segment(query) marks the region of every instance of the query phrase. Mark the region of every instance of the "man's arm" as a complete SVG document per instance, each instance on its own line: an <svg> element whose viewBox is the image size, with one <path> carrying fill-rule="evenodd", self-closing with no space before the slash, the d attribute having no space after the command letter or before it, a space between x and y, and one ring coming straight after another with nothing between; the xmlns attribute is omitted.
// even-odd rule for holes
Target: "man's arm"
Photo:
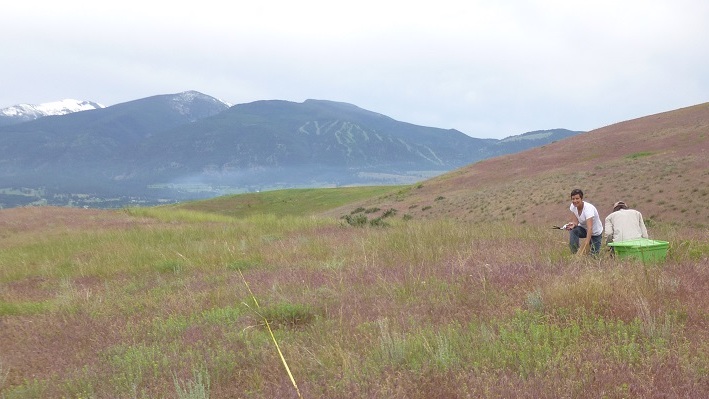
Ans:
<svg viewBox="0 0 709 399"><path fill-rule="evenodd" d="M591 237L592 235L593 229L594 217L591 217L586 219L587 232L583 244L577 253L581 254L585 254L590 248Z"/></svg>
<svg viewBox="0 0 709 399"><path fill-rule="evenodd" d="M573 212L570 212L572 216L567 224L567 230L571 230L576 226L578 225L578 219L574 213Z"/></svg>
<svg viewBox="0 0 709 399"><path fill-rule="evenodd" d="M606 238L606 242L609 243L613 242L613 224L612 220L611 215L608 215L605 219L605 225L604 230Z"/></svg>
<svg viewBox="0 0 709 399"><path fill-rule="evenodd" d="M648 232L641 213L639 211L638 213L639 217L639 221L641 232L641 236L644 238L649 238Z"/></svg>

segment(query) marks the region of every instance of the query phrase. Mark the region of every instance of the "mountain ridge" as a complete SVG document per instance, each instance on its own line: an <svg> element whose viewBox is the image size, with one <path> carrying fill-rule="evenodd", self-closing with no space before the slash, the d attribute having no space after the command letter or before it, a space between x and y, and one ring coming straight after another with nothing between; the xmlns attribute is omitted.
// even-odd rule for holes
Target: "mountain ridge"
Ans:
<svg viewBox="0 0 709 399"><path fill-rule="evenodd" d="M279 188L411 183L457 168L474 161L550 142L581 133L560 129L550 131L539 140L500 141L474 138L457 130L420 126L395 120L385 115L340 102L310 99L301 103L279 100L263 100L231 106L216 98L193 91L153 96L103 108L57 116L48 116L16 125L0 127L0 190L19 189L47 190L47 196L60 198L81 193L99 197L136 197L153 201L174 201L209 197L234 192L260 191ZM125 204L125 198L116 203Z"/></svg>

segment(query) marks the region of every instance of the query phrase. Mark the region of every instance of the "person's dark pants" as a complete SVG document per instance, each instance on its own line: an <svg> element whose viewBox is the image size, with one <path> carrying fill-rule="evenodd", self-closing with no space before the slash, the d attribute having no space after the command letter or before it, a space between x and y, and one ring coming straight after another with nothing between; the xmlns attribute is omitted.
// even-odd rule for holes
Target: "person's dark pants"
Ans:
<svg viewBox="0 0 709 399"><path fill-rule="evenodd" d="M581 226L577 226L570 230L569 245L572 253L578 253L580 239L587 237L587 230ZM601 248L602 240L602 235L595 236L591 236L591 246L590 250L591 254L595 255L599 253Z"/></svg>

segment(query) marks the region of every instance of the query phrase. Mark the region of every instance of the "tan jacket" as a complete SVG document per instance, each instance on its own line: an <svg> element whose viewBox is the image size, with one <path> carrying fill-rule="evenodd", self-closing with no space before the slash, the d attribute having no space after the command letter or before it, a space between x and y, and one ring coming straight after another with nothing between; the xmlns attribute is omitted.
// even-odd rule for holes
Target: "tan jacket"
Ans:
<svg viewBox="0 0 709 399"><path fill-rule="evenodd" d="M607 238L607 242L615 242L631 240L642 238L649 238L648 233L642 215L639 211L632 209L622 209L612 213L605 218L605 234Z"/></svg>

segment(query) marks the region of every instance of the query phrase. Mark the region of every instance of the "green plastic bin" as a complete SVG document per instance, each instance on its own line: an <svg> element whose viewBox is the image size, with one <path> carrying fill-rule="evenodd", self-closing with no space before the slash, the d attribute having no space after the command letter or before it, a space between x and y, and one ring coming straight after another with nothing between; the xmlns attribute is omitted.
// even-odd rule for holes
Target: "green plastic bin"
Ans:
<svg viewBox="0 0 709 399"><path fill-rule="evenodd" d="M666 258L669 242L642 238L640 239L609 243L608 245L614 248L615 253L618 258L634 258L646 262L663 262Z"/></svg>

